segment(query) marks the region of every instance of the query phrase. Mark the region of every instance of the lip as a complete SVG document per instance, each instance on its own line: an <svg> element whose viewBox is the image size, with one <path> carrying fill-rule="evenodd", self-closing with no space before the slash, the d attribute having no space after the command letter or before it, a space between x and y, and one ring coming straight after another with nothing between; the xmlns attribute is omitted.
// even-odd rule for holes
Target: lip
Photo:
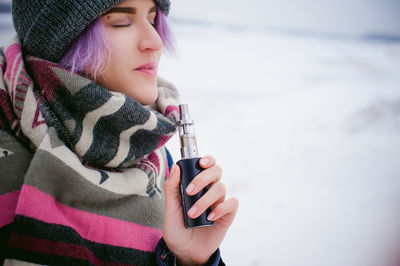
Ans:
<svg viewBox="0 0 400 266"><path fill-rule="evenodd" d="M133 70L138 71L145 74L146 75L152 77L157 75L157 63L155 62L149 62Z"/></svg>

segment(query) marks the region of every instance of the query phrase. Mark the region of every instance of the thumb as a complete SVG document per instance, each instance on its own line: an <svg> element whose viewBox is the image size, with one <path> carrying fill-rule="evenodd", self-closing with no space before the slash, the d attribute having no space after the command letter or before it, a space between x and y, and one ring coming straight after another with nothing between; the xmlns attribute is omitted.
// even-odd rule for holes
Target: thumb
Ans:
<svg viewBox="0 0 400 266"><path fill-rule="evenodd" d="M164 183L165 205L165 210L166 214L168 214L175 211L180 205L180 194L179 190L180 174L180 168L175 164L171 167L171 172L169 176Z"/></svg>

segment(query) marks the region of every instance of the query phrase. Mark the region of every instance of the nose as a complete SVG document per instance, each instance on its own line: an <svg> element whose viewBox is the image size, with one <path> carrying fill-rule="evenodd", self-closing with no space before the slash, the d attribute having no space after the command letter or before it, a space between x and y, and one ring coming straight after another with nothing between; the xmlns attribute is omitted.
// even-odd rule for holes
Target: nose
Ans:
<svg viewBox="0 0 400 266"><path fill-rule="evenodd" d="M162 40L160 36L154 27L149 23L145 23L143 28L142 26L142 35L139 42L139 50L144 52L147 51L158 51L162 49L163 48L163 44Z"/></svg>

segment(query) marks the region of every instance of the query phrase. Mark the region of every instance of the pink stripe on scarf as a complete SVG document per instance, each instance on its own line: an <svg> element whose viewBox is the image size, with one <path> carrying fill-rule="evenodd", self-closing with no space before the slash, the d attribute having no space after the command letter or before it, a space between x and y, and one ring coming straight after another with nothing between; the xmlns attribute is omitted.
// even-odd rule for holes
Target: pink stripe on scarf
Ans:
<svg viewBox="0 0 400 266"><path fill-rule="evenodd" d="M22 97L15 96L15 99L23 102L25 99L26 98L20 98Z"/></svg>
<svg viewBox="0 0 400 266"><path fill-rule="evenodd" d="M32 186L24 184L22 188L16 212L16 214L27 216L47 223L57 224L70 227L77 231L83 238L98 243L116 246L126 247L144 251L148 251L153 252L158 241L162 235L161 230L145 226L91 213L62 205L56 201L53 197Z"/></svg>
<svg viewBox="0 0 400 266"><path fill-rule="evenodd" d="M8 62L7 64L6 75L9 80L11 83L11 94L13 97L14 91L14 82L20 65L22 60L22 55L21 46L18 44L13 44L9 46L5 52L6 61ZM15 61L18 56L17 62L16 62L14 66L14 61Z"/></svg>
<svg viewBox="0 0 400 266"><path fill-rule="evenodd" d="M175 113L176 114L172 114L177 120L179 119L179 116L180 112L178 106L170 105L168 106L167 107L165 112L165 116L169 117L171 115L171 113Z"/></svg>
<svg viewBox="0 0 400 266"><path fill-rule="evenodd" d="M15 60L19 53L21 53L21 46L17 43L15 43L6 48L5 55L5 56L7 64L6 75L9 80L11 80L11 69Z"/></svg>
<svg viewBox="0 0 400 266"><path fill-rule="evenodd" d="M16 207L20 191L16 191L9 193L1 195L0 196L0 227L6 226L6 225L10 224L14 220L15 212Z"/></svg>
<svg viewBox="0 0 400 266"><path fill-rule="evenodd" d="M154 151L150 153L147 158L157 169L158 174L159 173L160 167L159 156L158 158L156 151L155 153Z"/></svg>
<svg viewBox="0 0 400 266"><path fill-rule="evenodd" d="M18 79L17 86L19 85L23 85L26 86L27 84L25 82ZM22 77L21 75L20 77Z"/></svg>
<svg viewBox="0 0 400 266"><path fill-rule="evenodd" d="M14 65L14 70L11 77L11 93L13 98L14 98L14 92L16 86L15 84L15 80L19 78L17 77L16 77L18 73L17 73L22 60L22 54L18 59L18 60L15 66ZM14 102L14 99L13 100L12 98L13 102Z"/></svg>
<svg viewBox="0 0 400 266"><path fill-rule="evenodd" d="M21 78L27 82L30 83L31 81L29 78L24 76L25 75L20 75L20 79ZM24 73L26 73L25 70Z"/></svg>

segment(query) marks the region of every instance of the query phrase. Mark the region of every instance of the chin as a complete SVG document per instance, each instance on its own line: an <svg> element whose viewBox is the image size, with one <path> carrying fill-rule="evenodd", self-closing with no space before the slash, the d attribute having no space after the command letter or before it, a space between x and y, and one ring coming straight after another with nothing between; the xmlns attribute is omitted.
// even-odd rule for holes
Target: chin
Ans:
<svg viewBox="0 0 400 266"><path fill-rule="evenodd" d="M149 99L139 100L139 102L143 105L150 105L155 103L158 97L154 97L156 98Z"/></svg>
<svg viewBox="0 0 400 266"><path fill-rule="evenodd" d="M157 87L153 87L146 90L145 89L146 93L145 95L141 95L138 97L133 97L143 105L147 105L154 104L156 101L158 97L158 91Z"/></svg>

